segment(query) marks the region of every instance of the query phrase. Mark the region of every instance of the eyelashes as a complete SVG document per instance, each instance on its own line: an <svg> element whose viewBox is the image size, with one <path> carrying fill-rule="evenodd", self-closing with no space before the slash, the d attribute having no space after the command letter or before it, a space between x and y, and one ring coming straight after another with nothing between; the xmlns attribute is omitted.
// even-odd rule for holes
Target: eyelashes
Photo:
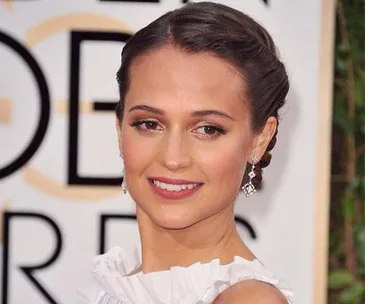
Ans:
<svg viewBox="0 0 365 304"><path fill-rule="evenodd" d="M219 126L212 124L207 123L192 129L192 133L202 138L210 139L214 139L220 136L227 134L227 131L223 128ZM131 123L130 122L130 126L134 128L138 131L145 134L158 134L166 129L156 120L148 119L143 120L136 120Z"/></svg>
<svg viewBox="0 0 365 304"><path fill-rule="evenodd" d="M223 129L214 125L212 125L206 124L208 125L204 125L197 128L196 130L200 130L204 132L204 133L195 132L197 133L206 136L217 137L221 135L225 135L227 132Z"/></svg>
<svg viewBox="0 0 365 304"><path fill-rule="evenodd" d="M159 130L160 127L161 131L164 129L159 126L159 122L154 120L138 120L134 121L129 125L139 130L154 131Z"/></svg>

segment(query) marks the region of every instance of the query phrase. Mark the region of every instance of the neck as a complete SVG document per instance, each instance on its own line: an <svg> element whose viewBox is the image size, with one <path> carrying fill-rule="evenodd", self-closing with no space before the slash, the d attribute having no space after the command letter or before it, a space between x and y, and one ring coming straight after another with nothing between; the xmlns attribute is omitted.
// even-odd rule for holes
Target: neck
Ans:
<svg viewBox="0 0 365 304"><path fill-rule="evenodd" d="M222 264L227 264L233 261L234 256L238 255L250 260L255 258L248 248L244 245L240 238L236 229L233 213L233 205L230 210L227 209L216 215L187 228L177 230L163 228L153 223L143 211L137 209L137 214L142 244L142 269L145 273L154 271L167 270L174 266L187 267L197 262L206 263L213 259L218 258Z"/></svg>

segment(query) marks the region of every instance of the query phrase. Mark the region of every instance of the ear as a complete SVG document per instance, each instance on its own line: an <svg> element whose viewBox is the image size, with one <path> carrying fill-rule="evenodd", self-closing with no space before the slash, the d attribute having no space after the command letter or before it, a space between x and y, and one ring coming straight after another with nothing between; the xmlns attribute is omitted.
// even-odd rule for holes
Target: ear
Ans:
<svg viewBox="0 0 365 304"><path fill-rule="evenodd" d="M116 115L115 117L115 126L117 131L117 135L119 150L121 156L123 155L122 146L122 136L121 123L118 117Z"/></svg>
<svg viewBox="0 0 365 304"><path fill-rule="evenodd" d="M251 162L251 158L255 155L257 156L258 160L260 160L264 154L267 148L277 129L278 123L276 118L271 116L267 120L263 129L260 133L256 135L254 139L254 143L252 147L249 162Z"/></svg>

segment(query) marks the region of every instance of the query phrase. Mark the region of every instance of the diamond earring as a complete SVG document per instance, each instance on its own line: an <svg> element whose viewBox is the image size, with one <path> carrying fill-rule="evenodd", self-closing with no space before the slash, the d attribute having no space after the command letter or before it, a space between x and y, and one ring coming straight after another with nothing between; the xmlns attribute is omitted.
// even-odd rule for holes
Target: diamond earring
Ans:
<svg viewBox="0 0 365 304"><path fill-rule="evenodd" d="M257 163L258 159L256 155L254 155L251 160L252 162L252 166L250 171L248 175L249 177L249 181L241 188L244 193L246 197L248 197L255 193L256 191L255 187L252 182L253 179L256 175L254 171L255 170L255 166Z"/></svg>
<svg viewBox="0 0 365 304"><path fill-rule="evenodd" d="M128 190L125 182L125 170L123 167L122 180L121 187L124 194L126 194ZM119 156L122 160L123 159L122 152L121 154L120 152Z"/></svg>
<svg viewBox="0 0 365 304"><path fill-rule="evenodd" d="M121 186L123 193L126 194L128 190L125 182L125 172L123 168L123 174L122 178L123 180Z"/></svg>

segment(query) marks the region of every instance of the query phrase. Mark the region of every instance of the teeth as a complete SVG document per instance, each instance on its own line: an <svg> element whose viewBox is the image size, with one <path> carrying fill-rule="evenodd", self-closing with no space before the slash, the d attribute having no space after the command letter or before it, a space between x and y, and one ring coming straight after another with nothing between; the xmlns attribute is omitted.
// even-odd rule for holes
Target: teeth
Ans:
<svg viewBox="0 0 365 304"><path fill-rule="evenodd" d="M177 192L188 189L192 189L199 185L197 184L186 184L180 185L172 184L168 184L161 182L153 180L154 185L157 187L162 188L160 189L165 189L169 191L175 191Z"/></svg>
<svg viewBox="0 0 365 304"><path fill-rule="evenodd" d="M181 191L182 189L181 185L174 185L174 191Z"/></svg>

